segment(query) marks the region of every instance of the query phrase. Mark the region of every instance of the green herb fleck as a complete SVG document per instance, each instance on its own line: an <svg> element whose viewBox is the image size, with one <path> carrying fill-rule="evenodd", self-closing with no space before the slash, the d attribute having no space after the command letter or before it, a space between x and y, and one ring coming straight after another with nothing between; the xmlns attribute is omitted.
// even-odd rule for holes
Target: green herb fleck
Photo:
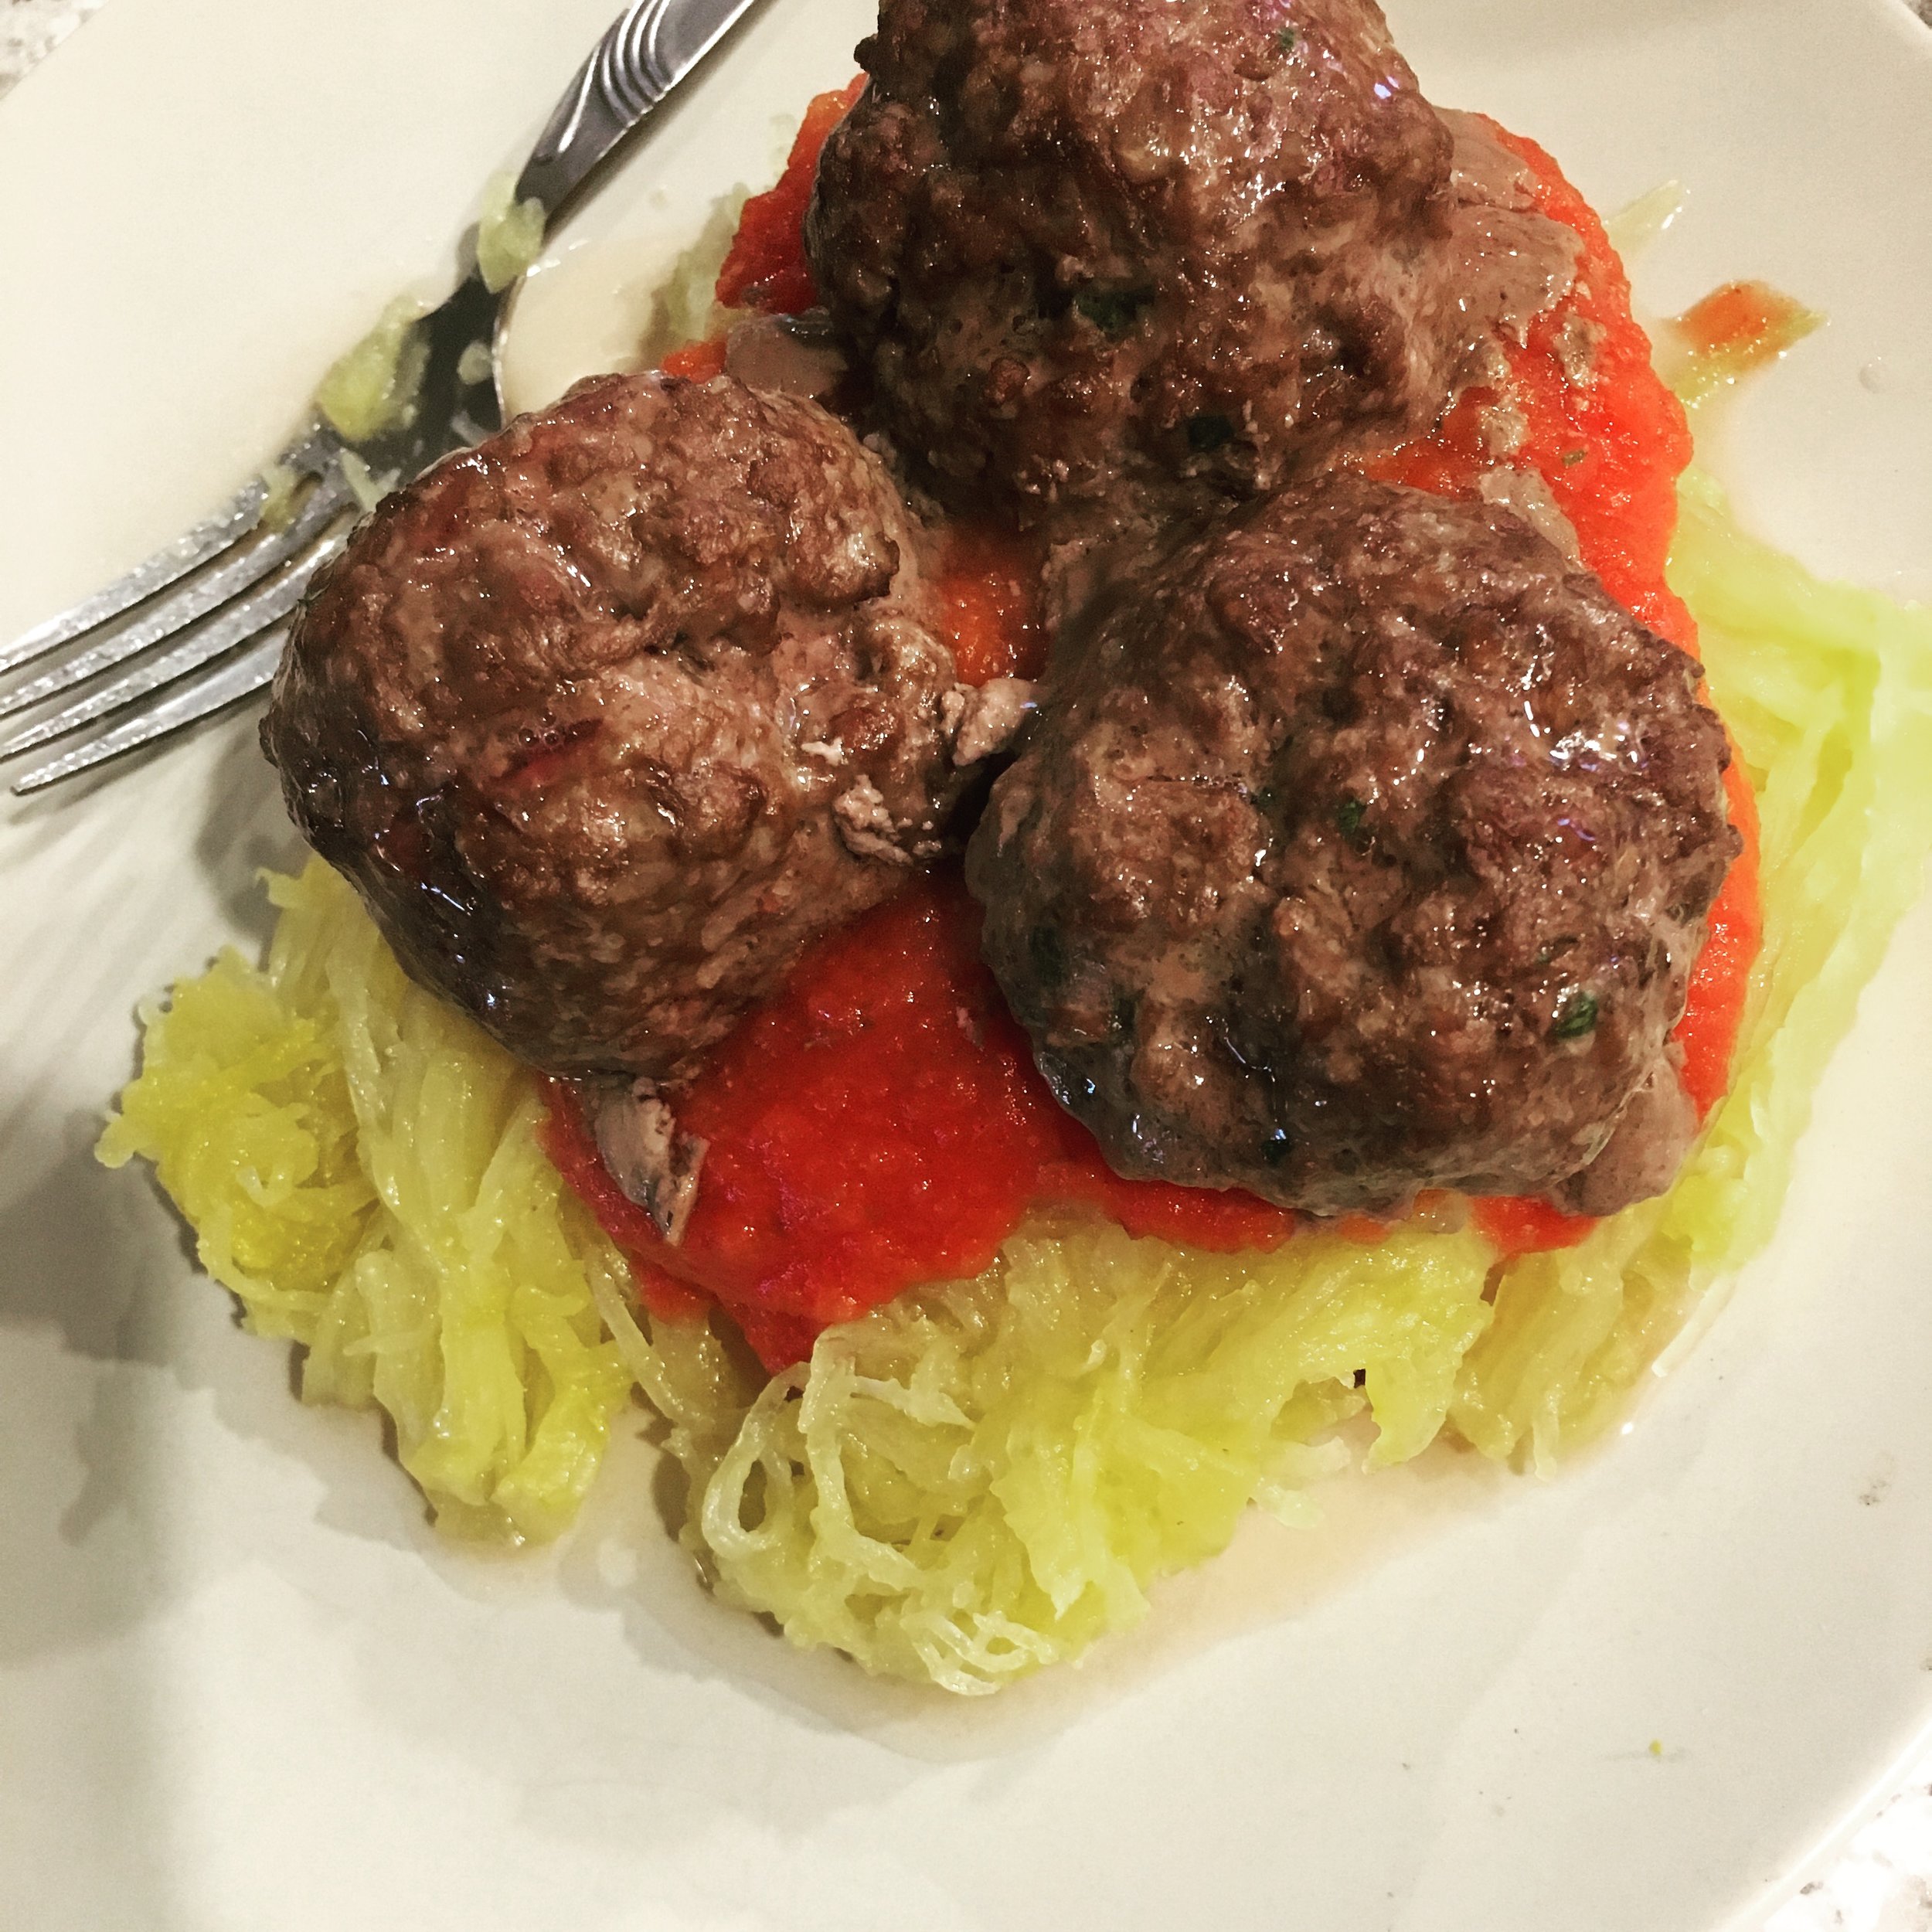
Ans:
<svg viewBox="0 0 1932 1932"><path fill-rule="evenodd" d="M1561 460L1564 468L1572 468L1583 461L1588 454L1587 450L1583 447L1563 452Z"/></svg>
<svg viewBox="0 0 1932 1932"><path fill-rule="evenodd" d="M1080 313L1108 336L1123 336L1135 325L1142 310L1151 302L1154 291L1149 288L1113 290L1090 288L1081 291L1074 298L1074 305Z"/></svg>
<svg viewBox="0 0 1932 1932"><path fill-rule="evenodd" d="M1337 811L1336 824L1342 832L1352 841L1357 839L1362 832L1369 808L1364 801L1351 798L1344 801Z"/></svg>
<svg viewBox="0 0 1932 1932"><path fill-rule="evenodd" d="M1557 1015L1553 1030L1556 1039L1567 1041L1583 1038L1592 1032L1597 1024L1600 1009L1597 998L1589 992L1573 993L1566 1001Z"/></svg>
<svg viewBox="0 0 1932 1932"><path fill-rule="evenodd" d="M1291 53L1297 43L1297 32L1293 28L1284 26L1277 31L1274 38L1276 51L1284 56Z"/></svg>
<svg viewBox="0 0 1932 1932"><path fill-rule="evenodd" d="M1217 413L1202 413L1191 417L1186 427L1189 448L1197 454L1209 454L1223 447L1234 438L1234 424L1227 416Z"/></svg>

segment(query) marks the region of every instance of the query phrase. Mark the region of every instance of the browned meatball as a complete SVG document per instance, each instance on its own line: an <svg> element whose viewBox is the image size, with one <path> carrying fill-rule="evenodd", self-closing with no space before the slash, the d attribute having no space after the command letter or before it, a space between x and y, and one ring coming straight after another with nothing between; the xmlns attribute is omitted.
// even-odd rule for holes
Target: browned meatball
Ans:
<svg viewBox="0 0 1932 1932"><path fill-rule="evenodd" d="M811 939L886 896L937 842L962 784L952 749L963 710L949 652L925 625L918 535L879 463L817 404L720 379L703 387L651 376L587 382L556 407L444 464L379 508L312 598L296 628L262 735L298 823L318 849L355 881L411 974L466 1008L513 1053L552 1070L679 1078Z"/></svg>
<svg viewBox="0 0 1932 1932"><path fill-rule="evenodd" d="M1503 303L1568 272L1574 238L1518 210L1503 240L1461 219L1509 168L1489 161L1490 183L1463 180L1451 132L1419 92L1372 0L884 0L878 33L859 49L871 85L825 149L807 228L818 287L875 379L878 414L906 455L957 502L992 487L1030 515L1138 481L1199 478L1243 492L1314 468L1345 442L1388 441L1427 430L1448 401L1458 371Z"/></svg>
<svg viewBox="0 0 1932 1932"><path fill-rule="evenodd" d="M986 908L985 952L1051 1083L1124 1174L1253 1192L1314 1212L1389 1209L1425 1186L1514 1194L1562 1189L1596 1159L1640 1094L1646 1131L1675 1138L1661 1162L1623 1150L1570 1199L1601 1213L1668 1180L1690 1128L1668 1048L1712 902L1740 842L1724 817L1723 727L1696 698L1699 672L1511 513L1341 475L1267 499L1180 548L1103 613L1018 761L998 782L968 854L968 879Z"/></svg>

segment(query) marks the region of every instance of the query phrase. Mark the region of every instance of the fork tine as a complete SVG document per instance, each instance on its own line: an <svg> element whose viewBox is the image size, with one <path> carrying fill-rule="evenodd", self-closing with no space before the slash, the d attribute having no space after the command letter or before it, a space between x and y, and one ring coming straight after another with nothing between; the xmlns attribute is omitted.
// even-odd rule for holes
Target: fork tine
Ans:
<svg viewBox="0 0 1932 1932"><path fill-rule="evenodd" d="M10 788L17 795L29 795L167 736L262 689L272 682L281 658L287 628L285 621L274 627L249 648L128 719L23 774Z"/></svg>
<svg viewBox="0 0 1932 1932"><path fill-rule="evenodd" d="M230 606L217 619L168 651L141 665L113 683L0 744L0 760L9 759L124 709L153 692L185 678L287 615L300 600L315 571L340 550L345 539L339 534L320 543L282 577L266 588Z"/></svg>
<svg viewBox="0 0 1932 1932"><path fill-rule="evenodd" d="M0 675L60 646L150 597L220 553L256 525L267 493L266 483L257 478L220 509L100 591L21 634L0 651Z"/></svg>
<svg viewBox="0 0 1932 1932"><path fill-rule="evenodd" d="M210 560L257 527L270 492L267 471L247 483L229 502L124 575L86 599L42 622L0 648L0 677L80 636L155 595ZM275 467L321 480L328 477L342 444L326 426L313 425L277 457Z"/></svg>
<svg viewBox="0 0 1932 1932"><path fill-rule="evenodd" d="M320 482L287 529L256 544L177 594L152 613L0 697L0 719L30 709L59 692L102 673L164 640L228 602L307 546L353 501L346 485L334 475Z"/></svg>

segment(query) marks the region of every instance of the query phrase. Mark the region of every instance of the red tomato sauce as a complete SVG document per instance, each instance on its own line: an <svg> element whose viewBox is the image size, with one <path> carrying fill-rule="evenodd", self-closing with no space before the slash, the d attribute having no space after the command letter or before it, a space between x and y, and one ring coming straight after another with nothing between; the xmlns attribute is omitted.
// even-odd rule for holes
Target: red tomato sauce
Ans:
<svg viewBox="0 0 1932 1932"><path fill-rule="evenodd" d="M976 685L999 676L1038 678L1046 668L1047 639L1039 608L1039 589L1043 558L1036 543L993 523L961 520L947 532L937 588L942 624L961 682Z"/></svg>
<svg viewBox="0 0 1932 1932"><path fill-rule="evenodd" d="M827 139L865 89L866 79L861 75L845 88L819 95L809 104L780 182L773 189L747 201L716 286L717 299L726 308L750 308L769 315L797 314L817 305L819 297L806 258L802 233L821 151Z"/></svg>
<svg viewBox="0 0 1932 1932"><path fill-rule="evenodd" d="M978 954L979 914L952 864L811 950L774 999L740 1025L678 1104L680 1128L708 1142L697 1200L679 1245L669 1247L607 1174L572 1088L553 1084L546 1148L631 1263L647 1305L667 1318L690 1318L712 1302L729 1311L769 1369L804 1359L821 1328L876 1308L914 1284L979 1273L1036 1204L1083 1206L1141 1235L1226 1253L1274 1249L1292 1233L1297 1217L1248 1195L1124 1180L1109 1170L1090 1134L1056 1104ZM1526 436L1512 461L1537 470L1576 529L1584 560L1617 597L1658 632L1694 651L1695 626L1663 575L1690 438L1682 410L1652 369L1649 342L1631 314L1628 281L1600 222L1542 148L1498 130L1531 169L1543 212L1574 229L1583 242L1576 287L1511 358ZM1037 601L1039 556L1026 539L990 526L962 524L949 533L938 587L944 623L964 680L1039 674L1046 651ZM1723 1096L1760 933L1755 810L1735 767L1729 796L1747 847L1721 893L1679 1029L1685 1084L1702 1116ZM813 101L778 187L750 201L717 289L724 305L796 313L816 301L801 232L820 148L864 83ZM1372 466L1389 480L1471 497L1487 467L1480 418L1495 395L1477 390L1462 400L1433 435ZM1475 1224L1504 1255L1573 1245L1595 1224L1536 1199L1475 1202ZM1566 326L1579 321L1595 342L1593 381L1573 384L1558 352ZM723 366L723 344L713 341L667 358L666 371L704 380ZM1355 1239L1378 1239L1381 1225L1354 1216L1336 1225Z"/></svg>
<svg viewBox="0 0 1932 1932"><path fill-rule="evenodd" d="M1226 1253L1275 1247L1292 1231L1294 1216L1248 1196L1122 1180L1107 1168L1090 1135L1056 1104L978 951L981 917L956 866L935 871L856 923L821 940L794 968L778 996L739 1026L678 1104L679 1127L708 1142L697 1199L679 1244L672 1248L606 1175L571 1089L554 1085L546 1148L631 1260L653 1310L674 1318L689 1313L693 1287L730 1312L766 1366L775 1370L804 1356L821 1328L862 1315L917 1283L979 1274L1034 1203L1089 1204L1129 1230Z"/></svg>
<svg viewBox="0 0 1932 1932"><path fill-rule="evenodd" d="M1580 1244L1598 1224L1596 1219L1566 1213L1545 1200L1533 1197L1483 1197L1471 1201L1471 1216L1477 1228L1503 1257L1512 1258L1523 1254L1565 1249Z"/></svg>
<svg viewBox="0 0 1932 1932"><path fill-rule="evenodd" d="M665 355L658 366L663 373L699 383L705 383L724 372L726 364L726 343L721 336L679 347Z"/></svg>
<svg viewBox="0 0 1932 1932"><path fill-rule="evenodd" d="M1729 1090L1732 1060L1762 939L1758 815L1754 796L1740 766L1734 760L1726 776L1730 819L1744 841L1709 915L1708 940L1692 975L1685 1014L1673 1036L1683 1054L1682 1081L1702 1121Z"/></svg>

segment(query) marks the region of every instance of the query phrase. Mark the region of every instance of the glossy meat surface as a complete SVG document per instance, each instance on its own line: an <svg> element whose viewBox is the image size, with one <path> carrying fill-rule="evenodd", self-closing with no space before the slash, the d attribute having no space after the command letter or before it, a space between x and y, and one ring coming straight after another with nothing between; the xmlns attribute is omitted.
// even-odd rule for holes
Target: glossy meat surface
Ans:
<svg viewBox="0 0 1932 1932"><path fill-rule="evenodd" d="M1698 699L1695 662L1645 628L1515 515L1343 474L1281 492L1178 548L1102 610L1015 765L999 781L968 854L969 882L987 910L986 953L1049 1080L1124 1174L1249 1189L1279 1204L1324 1212L1388 1209L1426 1187L1563 1197L1600 1214L1667 1182L1692 1127L1668 1049L1709 910L1738 842L1724 815L1723 727ZM1579 1182L1641 1094L1645 1128L1588 1182Z"/></svg>
<svg viewBox="0 0 1932 1932"><path fill-rule="evenodd" d="M1321 464L1340 448L1382 447L1429 430L1492 329L1560 291L1574 240L1537 216L1476 129L1454 133L1421 96L1372 0L885 0L878 33L860 49L872 84L825 148L806 236L816 282L874 381L879 418L915 468L957 503L991 493L1033 520L1128 488L1260 491Z"/></svg>
<svg viewBox="0 0 1932 1932"><path fill-rule="evenodd" d="M412 975L462 1005L521 1058L553 1071L679 1079L813 938L889 896L937 845L966 777L953 757L965 704L947 649L929 627L920 535L879 462L816 403L719 378L704 386L646 376L599 378L390 497L361 529L301 614L263 732L293 815L316 849L354 879Z"/></svg>

